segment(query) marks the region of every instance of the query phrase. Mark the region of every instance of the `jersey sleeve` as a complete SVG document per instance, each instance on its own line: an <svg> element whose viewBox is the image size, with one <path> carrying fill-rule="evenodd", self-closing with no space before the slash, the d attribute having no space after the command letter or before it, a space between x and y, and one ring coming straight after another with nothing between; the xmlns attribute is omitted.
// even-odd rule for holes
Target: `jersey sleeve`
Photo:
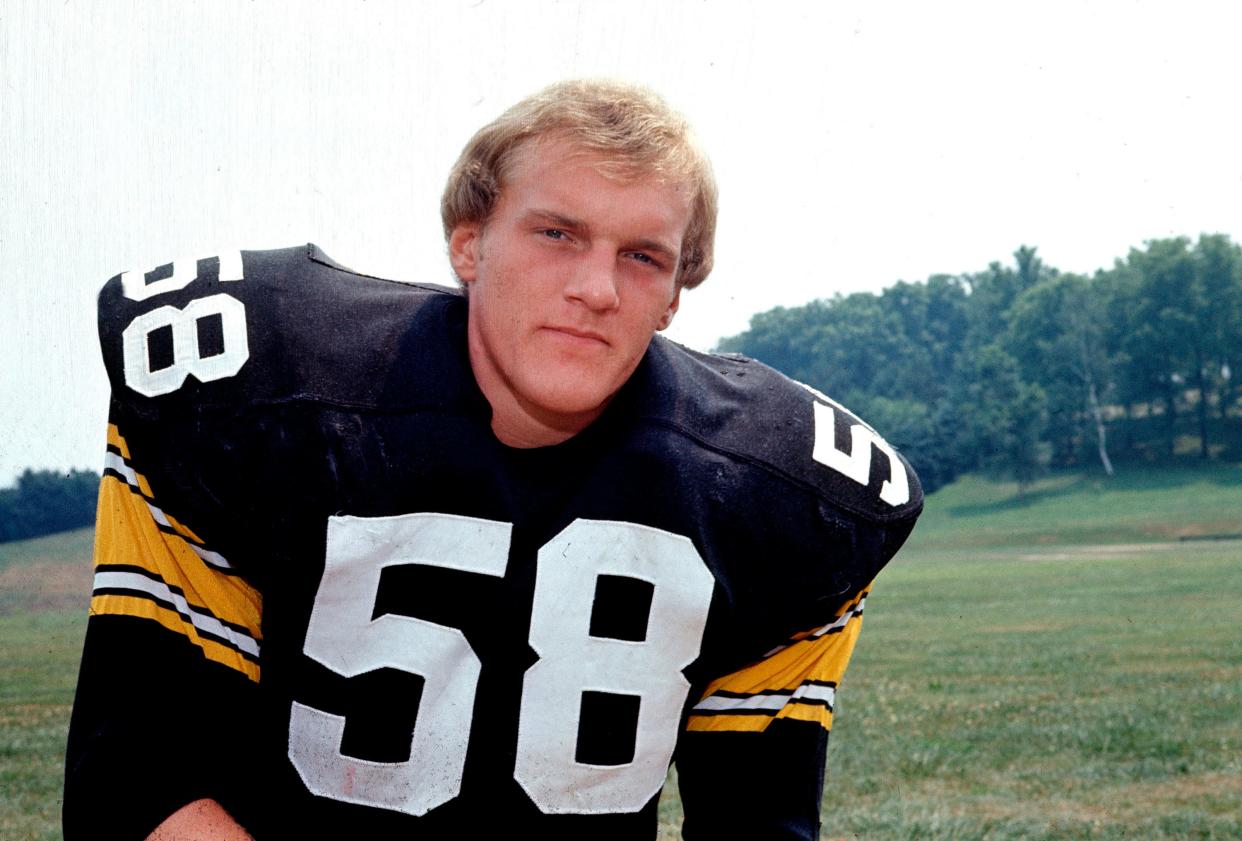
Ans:
<svg viewBox="0 0 1242 841"><path fill-rule="evenodd" d="M868 589L846 602L837 616L826 625L797 634L786 643L767 652L761 660L712 682L690 712L686 730L691 732L763 732L774 722L786 719L813 723L830 732L836 690L842 678L861 630L862 615Z"/></svg>
<svg viewBox="0 0 1242 841"><path fill-rule="evenodd" d="M69 736L66 767L64 826L66 839L104 836L141 839L180 806L206 796L227 805L253 765L246 756L260 671L261 596L221 554L162 505L145 474L136 467L125 436L115 424L109 424L105 471L101 483L96 527L95 570L87 632Z"/></svg>
<svg viewBox="0 0 1242 841"><path fill-rule="evenodd" d="M96 522L93 592L67 748L63 825L66 839L102 837L141 839L181 806L200 798L215 798L226 807L253 784L256 765L249 753L254 742L262 641L262 597L223 543L242 529L223 514L220 500L183 457L170 467L170 453L211 451L191 440L191 413L169 375L225 378L240 358L237 324L228 322L231 305L218 298L214 310L199 313L155 294L164 289L180 290L190 269L179 265L170 278L152 280L135 295L132 275L114 277L100 298L101 341L113 391ZM171 364L160 365L158 332L171 333ZM217 335L211 348L212 316ZM229 267L220 259L221 278Z"/></svg>
<svg viewBox="0 0 1242 841"><path fill-rule="evenodd" d="M726 837L749 837L771 839L811 839L818 838L827 746L837 691L859 635L869 587L846 602L834 619L826 624L797 634L753 663L713 681L691 709L676 760L684 813L683 834L687 840Z"/></svg>
<svg viewBox="0 0 1242 841"><path fill-rule="evenodd" d="M684 811L684 838L748 837L770 839L818 839L828 743L838 691L861 631L863 611L874 579L905 542L922 508L922 491L908 463L871 428L823 394L798 386L781 390L777 408L758 403L779 418L791 418L789 435L743 439L741 430L757 426L753 418L737 428L731 450L753 454L785 484L765 483L744 508L754 513L734 543L746 549L731 559L730 580L737 639L753 653L738 666L722 667L689 710L676 761Z"/></svg>

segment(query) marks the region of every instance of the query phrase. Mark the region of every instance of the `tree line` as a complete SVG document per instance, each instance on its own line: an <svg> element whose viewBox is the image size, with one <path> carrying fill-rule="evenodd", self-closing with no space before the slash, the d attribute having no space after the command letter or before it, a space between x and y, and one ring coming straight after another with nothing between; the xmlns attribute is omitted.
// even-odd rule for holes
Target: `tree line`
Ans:
<svg viewBox="0 0 1242 841"><path fill-rule="evenodd" d="M1095 466L1111 476L1116 462L1165 461L1184 457L1242 459L1235 372L1242 349L1242 250L1225 235L1204 235L1195 243L1185 237L1153 240L1091 276L1062 272L1043 263L1033 247L1018 248L1012 266L994 263L982 272L932 275L924 282L899 282L879 293L857 293L756 314L745 332L722 341L718 349L751 355L835 397L871 423L909 457L930 490L968 471L998 472L1017 479L1020 489L1047 468Z"/></svg>
<svg viewBox="0 0 1242 841"><path fill-rule="evenodd" d="M100 481L99 474L85 470L73 470L65 474L46 470L35 471L27 469L18 478L14 486L0 489L0 543L30 538L91 525L94 520L97 495Z"/></svg>

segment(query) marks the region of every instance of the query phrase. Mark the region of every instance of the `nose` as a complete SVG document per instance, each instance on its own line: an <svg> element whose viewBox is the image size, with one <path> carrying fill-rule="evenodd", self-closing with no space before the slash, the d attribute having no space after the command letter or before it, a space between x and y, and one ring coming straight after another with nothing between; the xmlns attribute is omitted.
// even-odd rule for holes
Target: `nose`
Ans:
<svg viewBox="0 0 1242 841"><path fill-rule="evenodd" d="M592 248L581 256L565 289L566 298L583 304L591 310L604 311L615 309L619 304L618 283L616 258L608 249Z"/></svg>

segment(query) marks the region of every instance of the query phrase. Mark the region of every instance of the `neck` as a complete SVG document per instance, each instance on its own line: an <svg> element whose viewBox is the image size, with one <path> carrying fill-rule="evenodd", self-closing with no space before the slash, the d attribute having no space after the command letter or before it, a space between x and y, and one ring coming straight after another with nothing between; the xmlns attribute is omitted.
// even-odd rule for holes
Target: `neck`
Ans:
<svg viewBox="0 0 1242 841"><path fill-rule="evenodd" d="M526 449L557 445L575 436L601 416L608 402L582 412L568 413L551 412L522 398L503 378L501 374L489 366L474 364L474 352L472 347L471 360L476 383L491 408L491 429L499 441L510 447Z"/></svg>
<svg viewBox="0 0 1242 841"><path fill-rule="evenodd" d="M536 448L559 444L577 435L601 415L606 406L601 406L586 412L568 415L552 414L530 405L506 390L490 388L480 380L479 386L492 408L491 428L497 439L508 446L518 448Z"/></svg>

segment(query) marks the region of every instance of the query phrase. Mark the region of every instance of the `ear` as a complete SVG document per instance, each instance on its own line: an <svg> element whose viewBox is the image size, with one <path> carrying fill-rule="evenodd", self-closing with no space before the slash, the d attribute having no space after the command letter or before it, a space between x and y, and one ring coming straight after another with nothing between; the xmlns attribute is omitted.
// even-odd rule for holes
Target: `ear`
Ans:
<svg viewBox="0 0 1242 841"><path fill-rule="evenodd" d="M679 307L679 303L681 288L679 287L674 294L672 299L667 309L662 316L656 327L657 331L662 331L670 325Z"/></svg>
<svg viewBox="0 0 1242 841"><path fill-rule="evenodd" d="M464 222L458 224L450 235L448 245L450 262L457 277L464 283L470 283L478 277L478 263L480 259L481 225L476 222Z"/></svg>

